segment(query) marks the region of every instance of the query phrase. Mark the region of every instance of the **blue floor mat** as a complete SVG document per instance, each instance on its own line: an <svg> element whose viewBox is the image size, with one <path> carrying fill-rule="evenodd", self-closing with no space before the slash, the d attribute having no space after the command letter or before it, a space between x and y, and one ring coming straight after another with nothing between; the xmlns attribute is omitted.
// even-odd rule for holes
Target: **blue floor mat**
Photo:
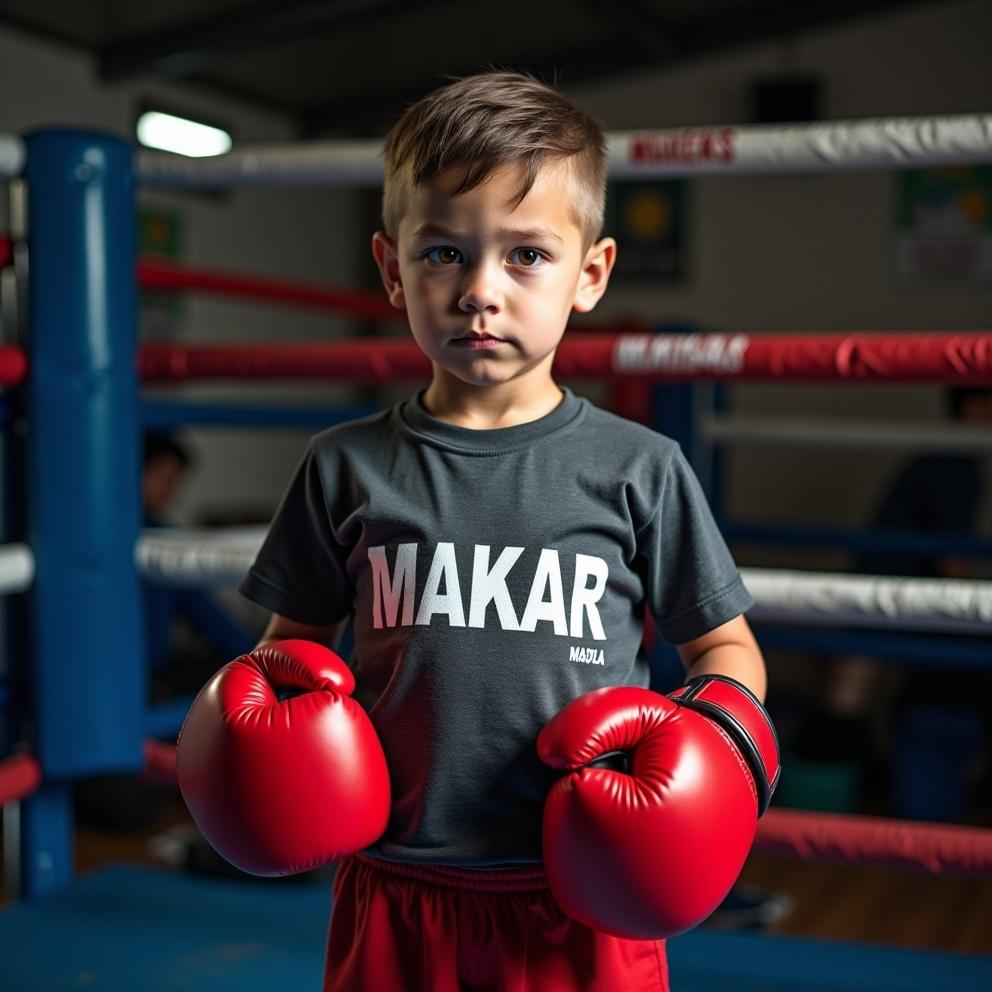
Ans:
<svg viewBox="0 0 992 992"><path fill-rule="evenodd" d="M0 987L5 992L196 992L319 992L330 894L327 884L225 880L129 866L111 866L77 880L69 891L0 912ZM669 951L673 992L839 992L843 990L931 992L992 990L992 957L915 951L856 944L699 929L670 942Z"/></svg>

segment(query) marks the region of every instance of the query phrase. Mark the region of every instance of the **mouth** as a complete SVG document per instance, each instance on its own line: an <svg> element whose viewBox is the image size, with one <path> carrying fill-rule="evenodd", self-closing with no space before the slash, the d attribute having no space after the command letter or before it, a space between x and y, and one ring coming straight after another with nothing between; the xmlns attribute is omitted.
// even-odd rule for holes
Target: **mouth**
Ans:
<svg viewBox="0 0 992 992"><path fill-rule="evenodd" d="M505 343L506 341L487 333L475 332L471 332L465 335L453 338L452 343L454 346L472 349L487 348L493 348Z"/></svg>

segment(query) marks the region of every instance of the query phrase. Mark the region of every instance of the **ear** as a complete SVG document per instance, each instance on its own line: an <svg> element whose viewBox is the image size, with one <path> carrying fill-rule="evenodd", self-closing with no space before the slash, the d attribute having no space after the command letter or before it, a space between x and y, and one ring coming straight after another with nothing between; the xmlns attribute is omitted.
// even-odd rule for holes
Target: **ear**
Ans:
<svg viewBox="0 0 992 992"><path fill-rule="evenodd" d="M614 238L603 238L591 246L586 255L580 275L572 308L577 312L584 313L591 311L605 292L616 258L617 246Z"/></svg>
<svg viewBox="0 0 992 992"><path fill-rule="evenodd" d="M383 231L377 231L372 237L372 252L377 265L390 302L396 309L405 309L405 298L400 275L397 248L393 239Z"/></svg>

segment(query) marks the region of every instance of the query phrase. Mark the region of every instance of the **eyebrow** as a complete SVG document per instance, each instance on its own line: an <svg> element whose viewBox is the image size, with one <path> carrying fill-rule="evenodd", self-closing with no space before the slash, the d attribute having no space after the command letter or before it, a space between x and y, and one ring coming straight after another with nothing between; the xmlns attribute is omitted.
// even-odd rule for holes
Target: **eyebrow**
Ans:
<svg viewBox="0 0 992 992"><path fill-rule="evenodd" d="M526 242L546 240L564 244L563 238L548 227L541 226L536 228L517 229L499 228L496 233L503 239ZM413 232L413 238L436 237L458 239L463 236L456 231L442 226L429 223L424 223Z"/></svg>

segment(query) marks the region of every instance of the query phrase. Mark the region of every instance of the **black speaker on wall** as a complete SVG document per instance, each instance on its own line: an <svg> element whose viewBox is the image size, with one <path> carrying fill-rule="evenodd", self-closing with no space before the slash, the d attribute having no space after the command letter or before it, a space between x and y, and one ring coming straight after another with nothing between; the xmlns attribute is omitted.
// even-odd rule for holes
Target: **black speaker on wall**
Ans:
<svg viewBox="0 0 992 992"><path fill-rule="evenodd" d="M822 80L817 76L802 74L777 75L757 77L751 81L749 86L750 116L752 123L812 122L822 119Z"/></svg>

